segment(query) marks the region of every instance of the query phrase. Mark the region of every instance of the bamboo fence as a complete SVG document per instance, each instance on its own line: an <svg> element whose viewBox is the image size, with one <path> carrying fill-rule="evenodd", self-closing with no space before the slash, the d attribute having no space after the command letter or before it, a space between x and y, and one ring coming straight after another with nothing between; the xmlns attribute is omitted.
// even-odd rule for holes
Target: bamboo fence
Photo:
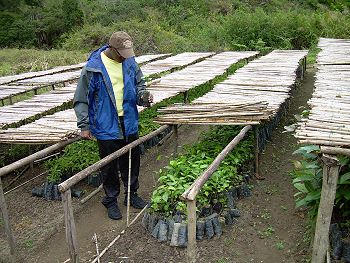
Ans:
<svg viewBox="0 0 350 263"><path fill-rule="evenodd" d="M203 61L189 66L183 69L160 78L159 81L152 84L148 88L154 96L154 104L158 103L163 100L172 97L213 79L217 76L223 74L232 64L236 63L242 59L247 59L259 53L258 52L224 52L206 59ZM17 128L10 128L6 130L0 130L0 143L33 144L41 144L57 142L78 134L76 126L76 117L73 109L70 109L50 115L44 117L36 121ZM144 107L138 107L139 112L145 109ZM194 81L193 76L197 76Z"/></svg>
<svg viewBox="0 0 350 263"><path fill-rule="evenodd" d="M316 74L315 89L312 96L308 103L311 108L309 116L301 120L295 134L295 136L301 144L315 144L323 146L332 146L350 148L350 53L350 40L338 39L329 39L321 38L318 45L321 50L317 59L317 65L318 71Z"/></svg>
<svg viewBox="0 0 350 263"><path fill-rule="evenodd" d="M307 51L299 51L295 50L281 51L277 50L256 60L252 61L245 66L237 70L235 74L228 77L228 79L216 85L213 90L201 97L195 100L189 105L173 105L158 111L163 114L156 117L156 122L163 124L179 124L183 123L198 124L231 125L239 125L258 124L263 120L265 120L277 113L280 107L290 96L291 87L294 85L297 77L296 71L300 66L300 62L307 55Z"/></svg>

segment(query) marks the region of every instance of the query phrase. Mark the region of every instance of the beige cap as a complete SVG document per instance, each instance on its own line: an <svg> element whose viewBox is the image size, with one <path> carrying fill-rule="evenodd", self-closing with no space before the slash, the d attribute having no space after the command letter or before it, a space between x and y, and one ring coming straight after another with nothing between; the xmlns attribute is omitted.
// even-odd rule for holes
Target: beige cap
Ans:
<svg viewBox="0 0 350 263"><path fill-rule="evenodd" d="M119 52L121 56L125 58L129 58L135 56L133 48L133 44L132 39L126 32L122 31L117 31L119 32L114 32L111 36L109 40L109 45L114 48Z"/></svg>

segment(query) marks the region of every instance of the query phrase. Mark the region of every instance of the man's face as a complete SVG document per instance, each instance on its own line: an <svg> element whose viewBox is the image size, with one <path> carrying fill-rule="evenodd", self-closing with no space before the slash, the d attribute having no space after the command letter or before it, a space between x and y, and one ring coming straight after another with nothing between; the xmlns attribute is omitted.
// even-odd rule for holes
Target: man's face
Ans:
<svg viewBox="0 0 350 263"><path fill-rule="evenodd" d="M121 56L117 49L109 45L109 48L112 52L111 51L112 59L118 62L122 62L126 59L125 58Z"/></svg>

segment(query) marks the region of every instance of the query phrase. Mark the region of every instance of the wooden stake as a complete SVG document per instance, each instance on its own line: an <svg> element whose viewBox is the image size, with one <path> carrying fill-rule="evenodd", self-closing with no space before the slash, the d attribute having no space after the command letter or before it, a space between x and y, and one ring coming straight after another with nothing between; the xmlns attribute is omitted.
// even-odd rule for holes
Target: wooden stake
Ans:
<svg viewBox="0 0 350 263"><path fill-rule="evenodd" d="M322 187L321 198L317 218L314 241L313 245L312 258L312 263L322 263L325 261L326 253L328 249L329 245L329 230L332 214L336 192L337 185L340 165L336 157L324 154L323 154L322 158L323 164L323 182Z"/></svg>
<svg viewBox="0 0 350 263"><path fill-rule="evenodd" d="M128 181L127 198L127 227L129 227L130 215L130 192L131 176L131 155L132 149L130 149L129 152L129 164L128 177Z"/></svg>
<svg viewBox="0 0 350 263"><path fill-rule="evenodd" d="M197 253L196 248L196 200L192 200L194 201L187 201L187 205L188 223L188 236L187 257L187 262L190 263L195 263L196 261L196 257Z"/></svg>
<svg viewBox="0 0 350 263"><path fill-rule="evenodd" d="M16 255L15 245L14 236L13 236L9 220L8 212L6 203L3 191L2 182L0 176L0 208L1 210L4 223L4 226L8 242L10 249L10 254L12 258L12 260L14 260Z"/></svg>
<svg viewBox="0 0 350 263"><path fill-rule="evenodd" d="M100 184L102 185L98 185L100 186L94 190L88 195L79 202L82 204L84 204L85 203L95 195L103 189L103 184Z"/></svg>
<svg viewBox="0 0 350 263"><path fill-rule="evenodd" d="M78 251L77 236L74 218L72 203L71 196L71 189L68 189L68 190L62 193L62 201L64 212L65 224L66 236L66 240L68 244L68 246L70 257L73 263L77 263L79 262L78 255Z"/></svg>
<svg viewBox="0 0 350 263"><path fill-rule="evenodd" d="M98 239L96 233L94 233L93 240L94 244L95 243L97 258L97 262L100 263L100 256L98 243Z"/></svg>

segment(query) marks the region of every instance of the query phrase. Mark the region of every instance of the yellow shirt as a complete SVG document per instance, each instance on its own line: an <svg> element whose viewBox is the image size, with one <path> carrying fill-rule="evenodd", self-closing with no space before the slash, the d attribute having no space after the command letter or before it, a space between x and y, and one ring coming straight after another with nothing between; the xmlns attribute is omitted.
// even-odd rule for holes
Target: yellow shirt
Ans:
<svg viewBox="0 0 350 263"><path fill-rule="evenodd" d="M112 59L111 59L104 54L104 52L101 52L101 58L103 63L106 68L108 74L112 84L118 113L118 116L122 116L124 115L123 108L123 95L124 85L123 78L122 63L120 63Z"/></svg>

